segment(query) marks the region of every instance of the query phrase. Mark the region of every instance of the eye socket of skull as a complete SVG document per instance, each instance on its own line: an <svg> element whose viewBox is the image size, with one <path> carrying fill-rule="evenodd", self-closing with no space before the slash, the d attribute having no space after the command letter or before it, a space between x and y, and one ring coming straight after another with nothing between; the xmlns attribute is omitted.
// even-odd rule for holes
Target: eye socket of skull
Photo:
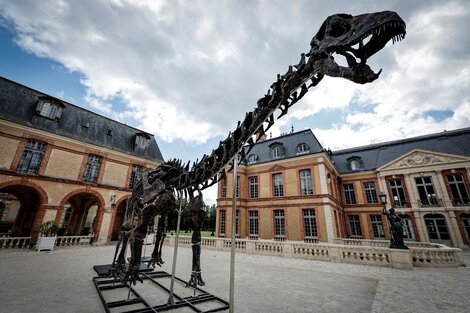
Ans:
<svg viewBox="0 0 470 313"><path fill-rule="evenodd" d="M324 39L326 26L326 20L322 25L317 33L314 37L316 39L320 41L322 41Z"/></svg>
<svg viewBox="0 0 470 313"><path fill-rule="evenodd" d="M331 29L329 33L329 36L334 37L339 37L343 35L349 31L351 27L350 25L345 23L340 23L342 24L337 24L331 25Z"/></svg>

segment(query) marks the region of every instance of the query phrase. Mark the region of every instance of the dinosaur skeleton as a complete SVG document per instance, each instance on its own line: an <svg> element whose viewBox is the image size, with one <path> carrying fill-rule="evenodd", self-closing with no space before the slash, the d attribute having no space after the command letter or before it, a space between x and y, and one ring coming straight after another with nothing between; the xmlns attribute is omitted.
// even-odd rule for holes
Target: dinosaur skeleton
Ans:
<svg viewBox="0 0 470 313"><path fill-rule="evenodd" d="M156 215L164 215L177 207L175 194L189 196L189 213L196 226L193 238L193 270L188 286L203 285L200 266L200 234L198 230L204 205L200 191L215 184L226 175L226 166L243 160L256 143L253 137L260 139L274 123L276 109L280 110L279 118L287 114L289 108L301 99L311 87L316 86L325 75L344 78L360 84L372 82L378 78L381 72L375 73L366 63L367 59L384 47L388 41L400 41L405 37L406 31L405 22L395 12L386 11L355 16L344 14L338 14L328 17L310 43L311 48L308 53L302 53L298 64L289 66L287 72L283 75L278 74L277 79L264 96L257 101L257 107L247 113L243 122L239 122L235 130L228 135L210 155L204 155L200 161L184 164L176 159L164 162L154 170L143 173L142 178L135 186L127 203L125 219L120 234L120 239L116 248L111 275L134 284L140 279L138 272L140 266L143 241L149 224ZM164 235L162 227L158 227L156 243L149 266L162 265L161 252ZM340 66L335 61L333 54L345 56L348 66ZM125 267L125 250L130 240L131 256L128 268ZM238 153L239 159L233 160ZM197 190L199 195L192 195ZM117 254L122 243L121 251Z"/></svg>

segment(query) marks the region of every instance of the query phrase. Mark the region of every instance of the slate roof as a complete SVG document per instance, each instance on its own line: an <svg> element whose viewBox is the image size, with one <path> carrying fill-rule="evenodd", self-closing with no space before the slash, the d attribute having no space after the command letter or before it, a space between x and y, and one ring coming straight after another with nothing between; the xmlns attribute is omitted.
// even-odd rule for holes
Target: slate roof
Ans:
<svg viewBox="0 0 470 313"><path fill-rule="evenodd" d="M399 140L341 150L333 151L332 158L336 167L341 174L345 174L363 171L372 171L416 149L420 149L429 151L470 157L470 127L466 128L427 135ZM352 157L360 157L363 163L363 168L358 171L351 171L348 167L348 159Z"/></svg>
<svg viewBox="0 0 470 313"><path fill-rule="evenodd" d="M252 165L295 157L302 155L315 154L323 151L323 148L310 129L284 135L257 143L253 148L246 156L246 158L243 163L248 165ZM271 148L276 145L280 145L283 149L283 155L278 158L271 158ZM309 150L304 153L297 153L297 146L302 143L308 144ZM253 155L257 156L257 161L252 163L248 162L249 156Z"/></svg>
<svg viewBox="0 0 470 313"><path fill-rule="evenodd" d="M95 113L17 83L0 76L0 118L23 125L92 144L98 146L110 149L157 162L163 162L163 157L157 143L153 135L111 119L105 117ZM58 121L53 120L39 116L35 112L39 97L44 97L56 99L65 106L62 115ZM145 149L134 149L135 138L136 134L142 134L150 139L149 146ZM83 121L87 121L90 127L82 127ZM111 129L112 135L106 133Z"/></svg>

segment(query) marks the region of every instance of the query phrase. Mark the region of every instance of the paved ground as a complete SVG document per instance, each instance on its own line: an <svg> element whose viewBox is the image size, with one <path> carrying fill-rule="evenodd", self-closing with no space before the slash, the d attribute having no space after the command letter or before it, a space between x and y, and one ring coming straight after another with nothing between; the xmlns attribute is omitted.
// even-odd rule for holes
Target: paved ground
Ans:
<svg viewBox="0 0 470 313"><path fill-rule="evenodd" d="M237 254L236 263L235 312L424 312L428 313L447 312L451 313L470 312L470 250L465 250L464 257L468 267L435 269L417 268L413 270L404 270L276 257L242 254ZM92 282L95 275L92 266L111 262L114 247L110 246L95 247L70 247L58 249L51 253L27 251L0 251L0 312L78 312L82 313L105 312ZM205 290L227 300L229 296L229 272L230 254L226 252L203 250L201 261L206 285ZM180 248L177 265L177 276L187 280L190 274L191 252L189 248ZM171 273L172 247L164 247L164 256L167 260L162 269Z"/></svg>

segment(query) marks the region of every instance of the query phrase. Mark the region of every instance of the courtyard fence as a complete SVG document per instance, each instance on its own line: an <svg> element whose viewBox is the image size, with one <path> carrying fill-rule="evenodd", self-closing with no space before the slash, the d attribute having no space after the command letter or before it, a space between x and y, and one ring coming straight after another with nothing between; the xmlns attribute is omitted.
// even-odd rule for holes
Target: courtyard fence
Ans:
<svg viewBox="0 0 470 313"><path fill-rule="evenodd" d="M416 267L454 267L463 266L462 249L452 248L439 244L416 242L405 242L410 250L392 249L388 247L390 241L380 240L338 239L333 243L309 243L297 241L285 241L236 239L235 246L237 252L306 259L345 263L349 263L409 269ZM202 238L201 244L203 248L224 251L231 251L231 238ZM189 247L191 243L191 237L179 237L179 245ZM175 235L165 238L165 244L172 246L175 244Z"/></svg>

